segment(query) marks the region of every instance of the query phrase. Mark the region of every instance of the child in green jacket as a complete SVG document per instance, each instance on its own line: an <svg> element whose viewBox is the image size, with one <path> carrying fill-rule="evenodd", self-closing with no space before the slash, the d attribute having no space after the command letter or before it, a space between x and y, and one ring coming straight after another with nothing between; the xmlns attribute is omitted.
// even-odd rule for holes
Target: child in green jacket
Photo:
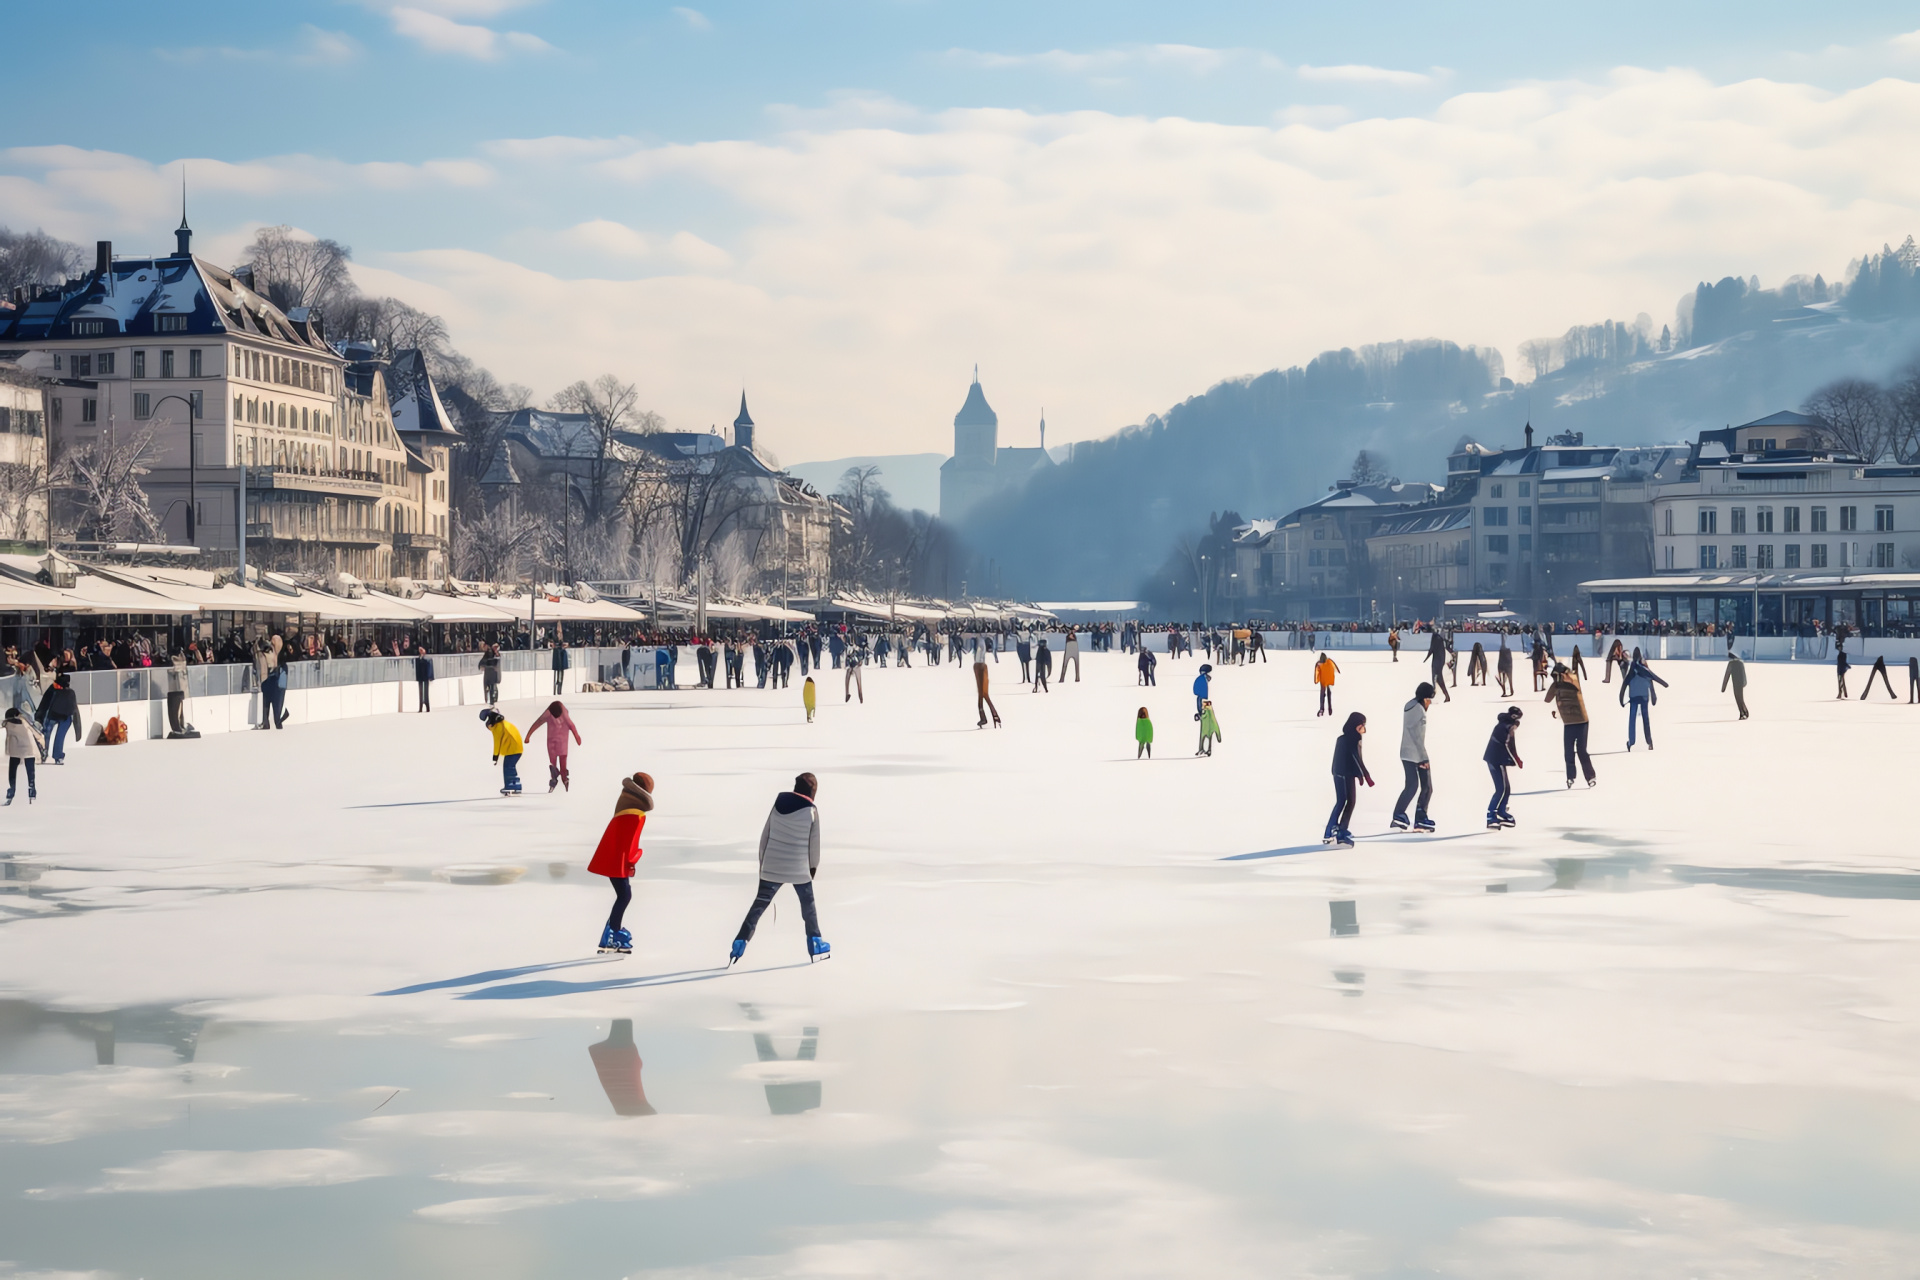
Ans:
<svg viewBox="0 0 1920 1280"><path fill-rule="evenodd" d="M1135 733L1137 745L1136 759L1140 759L1143 755L1147 758L1151 758L1151 748L1153 740L1153 727L1146 707L1141 707L1138 712L1135 727Z"/></svg>
<svg viewBox="0 0 1920 1280"><path fill-rule="evenodd" d="M1195 755L1205 755L1210 757L1212 753L1212 740L1224 740L1211 700L1203 700L1201 707L1201 725L1200 748Z"/></svg>

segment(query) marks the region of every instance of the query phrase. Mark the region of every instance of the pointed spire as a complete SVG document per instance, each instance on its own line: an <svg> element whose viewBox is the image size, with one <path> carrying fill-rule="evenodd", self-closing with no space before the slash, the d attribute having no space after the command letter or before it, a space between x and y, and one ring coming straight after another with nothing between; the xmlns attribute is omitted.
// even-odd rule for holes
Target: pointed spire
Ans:
<svg viewBox="0 0 1920 1280"><path fill-rule="evenodd" d="M973 384L977 385L979 383L978 372L978 365L976 361L973 370Z"/></svg>
<svg viewBox="0 0 1920 1280"><path fill-rule="evenodd" d="M176 230L176 257L191 257L190 243L192 233L187 220L186 203L186 171L183 163L182 172L182 184L181 199L182 217L180 225Z"/></svg>
<svg viewBox="0 0 1920 1280"><path fill-rule="evenodd" d="M754 425L749 413L745 394L743 389L741 397L739 413L733 423L734 427L746 426L750 428Z"/></svg>

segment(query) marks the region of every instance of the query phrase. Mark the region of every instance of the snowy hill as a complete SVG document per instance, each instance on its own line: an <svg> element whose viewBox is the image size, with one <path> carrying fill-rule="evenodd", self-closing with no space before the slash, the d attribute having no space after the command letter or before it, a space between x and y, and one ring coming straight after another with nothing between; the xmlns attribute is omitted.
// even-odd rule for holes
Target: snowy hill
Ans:
<svg viewBox="0 0 1920 1280"><path fill-rule="evenodd" d="M904 455L867 455L790 465L787 469L822 492L830 494L837 488L844 473L850 468L874 466L881 468L880 482L888 491L894 504L905 510L918 509L937 514L939 503L939 469L946 456L936 452Z"/></svg>

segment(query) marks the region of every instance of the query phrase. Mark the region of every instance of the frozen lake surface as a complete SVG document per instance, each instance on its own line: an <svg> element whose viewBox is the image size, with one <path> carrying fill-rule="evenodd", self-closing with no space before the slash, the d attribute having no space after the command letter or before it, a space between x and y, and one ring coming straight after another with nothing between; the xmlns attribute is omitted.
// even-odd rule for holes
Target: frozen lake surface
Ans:
<svg viewBox="0 0 1920 1280"><path fill-rule="evenodd" d="M1355 850L1322 847L1336 719L1315 718L1307 654L1277 653L1266 665L1215 671L1223 744L1196 761L1188 659L1142 691L1124 655L1085 655L1085 680L1030 695L1010 655L992 669L1004 730L975 730L969 671L867 670L867 702L846 705L830 670L811 727L794 690L580 695L572 791L545 795L542 745L527 755L528 796L499 798L486 733L469 709L80 751L0 823L0 1278L77 1273L123 1277L1156 1276L1911 1276L1920 1188L1920 865L1912 819L1920 706L1835 701L1828 667L1751 666L1753 720L1737 723L1714 664L1663 663L1654 752L1626 752L1616 684L1589 683L1599 788L1564 789L1557 726L1524 673L1515 830L1486 832L1483 742L1504 699L1463 685L1433 710L1437 836L1389 834L1401 708L1425 665L1344 654L1336 706L1372 719ZM818 773L825 852L818 890L831 963L807 965L796 902L784 895L737 970L717 968L752 894L755 842L770 799L804 768ZM611 892L584 868L625 772L658 779L623 959L593 954ZM1151 707L1160 758L1135 762L1132 717ZM504 708L523 727L541 703Z"/></svg>

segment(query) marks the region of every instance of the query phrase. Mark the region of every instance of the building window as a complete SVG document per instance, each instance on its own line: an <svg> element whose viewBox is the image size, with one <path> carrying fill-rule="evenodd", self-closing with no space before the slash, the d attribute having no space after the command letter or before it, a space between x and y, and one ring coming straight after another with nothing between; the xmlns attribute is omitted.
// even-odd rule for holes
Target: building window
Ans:
<svg viewBox="0 0 1920 1280"><path fill-rule="evenodd" d="M1746 532L1746 509L1742 507L1734 507L1730 509L1729 530L1730 534L1742 534Z"/></svg>
<svg viewBox="0 0 1920 1280"><path fill-rule="evenodd" d="M1521 534L1516 536L1518 537L1518 552L1524 555L1530 553L1532 546L1532 539L1530 534Z"/></svg>
<svg viewBox="0 0 1920 1280"><path fill-rule="evenodd" d="M1754 567L1758 569L1769 570L1774 567L1774 544L1758 544L1755 549Z"/></svg>
<svg viewBox="0 0 1920 1280"><path fill-rule="evenodd" d="M244 398L237 394L233 397L232 414L232 421L236 423L241 422L244 418Z"/></svg>
<svg viewBox="0 0 1920 1280"><path fill-rule="evenodd" d="M1675 568L1675 548L1669 544L1663 548L1664 554L1664 568L1670 571Z"/></svg>
<svg viewBox="0 0 1920 1280"><path fill-rule="evenodd" d="M1487 583L1494 587L1504 586L1508 580L1508 566L1503 563L1497 563L1486 566Z"/></svg>
<svg viewBox="0 0 1920 1280"><path fill-rule="evenodd" d="M132 354L132 378L143 378L147 377L146 368L146 350L135 350Z"/></svg>
<svg viewBox="0 0 1920 1280"><path fill-rule="evenodd" d="M1698 513L1698 523L1697 532L1701 534L1717 534L1717 510L1713 508L1699 508Z"/></svg>
<svg viewBox="0 0 1920 1280"><path fill-rule="evenodd" d="M1873 561L1873 567L1890 569L1894 567L1894 542L1881 542L1874 544Z"/></svg>
<svg viewBox="0 0 1920 1280"><path fill-rule="evenodd" d="M1796 507L1784 507L1782 511L1782 532L1789 533L1797 533L1801 531L1800 508Z"/></svg>
<svg viewBox="0 0 1920 1280"><path fill-rule="evenodd" d="M1663 514L1663 529L1665 534L1671 536L1674 532L1674 521L1672 507L1667 507Z"/></svg>
<svg viewBox="0 0 1920 1280"><path fill-rule="evenodd" d="M150 393L142 392L135 392L132 397L134 419L143 420L151 417L151 398Z"/></svg>
<svg viewBox="0 0 1920 1280"><path fill-rule="evenodd" d="M96 369L99 376L111 376L115 371L116 360L114 352L103 352L96 355Z"/></svg>
<svg viewBox="0 0 1920 1280"><path fill-rule="evenodd" d="M1894 531L1893 507L1889 504L1875 505L1874 512L1874 531L1879 532L1890 532Z"/></svg>
<svg viewBox="0 0 1920 1280"><path fill-rule="evenodd" d="M1827 544L1811 544L1810 549L1810 558L1809 565L1813 568L1826 568L1829 564ZM1821 511L1817 507L1816 512Z"/></svg>
<svg viewBox="0 0 1920 1280"><path fill-rule="evenodd" d="M1858 508L1851 506L1844 506L1839 509L1841 531L1854 531L1858 529Z"/></svg>
<svg viewBox="0 0 1920 1280"><path fill-rule="evenodd" d="M62 424L63 414L64 398L56 397L51 399L51 410L52 422L56 425Z"/></svg>
<svg viewBox="0 0 1920 1280"><path fill-rule="evenodd" d="M1508 555L1510 542L1508 535L1489 535L1486 537L1487 553L1497 555Z"/></svg>
<svg viewBox="0 0 1920 1280"><path fill-rule="evenodd" d="M1783 567L1789 569L1796 569L1801 567L1801 549L1800 544L1786 544L1783 549Z"/></svg>
<svg viewBox="0 0 1920 1280"><path fill-rule="evenodd" d="M171 378L175 376L175 369L174 350L162 350L161 355L161 365L160 378Z"/></svg>
<svg viewBox="0 0 1920 1280"><path fill-rule="evenodd" d="M1772 507L1763 507L1755 508L1754 519L1754 533L1774 533L1774 513Z"/></svg>
<svg viewBox="0 0 1920 1280"><path fill-rule="evenodd" d="M1532 508L1527 506L1523 506L1518 509L1518 517L1520 525L1531 525L1532 521Z"/></svg>
<svg viewBox="0 0 1920 1280"><path fill-rule="evenodd" d="M188 397L191 408L192 418L204 418L205 414L204 407L204 393L199 390L193 390L188 393Z"/></svg>
<svg viewBox="0 0 1920 1280"><path fill-rule="evenodd" d="M1309 549L1308 560L1309 566L1324 567L1326 560L1325 549Z"/></svg>
<svg viewBox="0 0 1920 1280"><path fill-rule="evenodd" d="M1508 523L1508 509L1504 507L1483 507L1482 525L1488 527L1505 527Z"/></svg>
<svg viewBox="0 0 1920 1280"><path fill-rule="evenodd" d="M1717 546L1704 544L1699 547L1699 568L1703 570L1712 570L1718 567Z"/></svg>
<svg viewBox="0 0 1920 1280"><path fill-rule="evenodd" d="M1810 509L1810 518L1809 531L1814 532L1828 532L1828 513L1827 508L1820 506L1815 506Z"/></svg>
<svg viewBox="0 0 1920 1280"><path fill-rule="evenodd" d="M77 320L70 323L70 333L74 336L96 336L103 335L105 331L105 322L101 320Z"/></svg>
<svg viewBox="0 0 1920 1280"><path fill-rule="evenodd" d="M155 331L160 333L181 332L186 332L188 325L188 316L181 314L160 314L155 317Z"/></svg>
<svg viewBox="0 0 1920 1280"><path fill-rule="evenodd" d="M82 421L88 423L96 422L98 414L98 403L97 399L89 397L81 399L82 411Z"/></svg>
<svg viewBox="0 0 1920 1280"><path fill-rule="evenodd" d="M1496 499L1501 499L1504 495L1504 485L1497 483L1489 485L1489 497Z"/></svg>
<svg viewBox="0 0 1920 1280"><path fill-rule="evenodd" d="M1743 544L1735 544L1730 549L1730 560L1729 567L1737 569L1743 569L1747 567L1747 547Z"/></svg>
<svg viewBox="0 0 1920 1280"><path fill-rule="evenodd" d="M84 378L91 377L93 357L90 353L74 353L71 358L71 372L73 377Z"/></svg>
<svg viewBox="0 0 1920 1280"><path fill-rule="evenodd" d="M1528 498L1531 494L1531 483L1522 481L1518 483L1518 496L1522 498Z"/></svg>
<svg viewBox="0 0 1920 1280"><path fill-rule="evenodd" d="M189 371L188 376L197 378L203 376L203 349L190 349L188 353L188 361Z"/></svg>

